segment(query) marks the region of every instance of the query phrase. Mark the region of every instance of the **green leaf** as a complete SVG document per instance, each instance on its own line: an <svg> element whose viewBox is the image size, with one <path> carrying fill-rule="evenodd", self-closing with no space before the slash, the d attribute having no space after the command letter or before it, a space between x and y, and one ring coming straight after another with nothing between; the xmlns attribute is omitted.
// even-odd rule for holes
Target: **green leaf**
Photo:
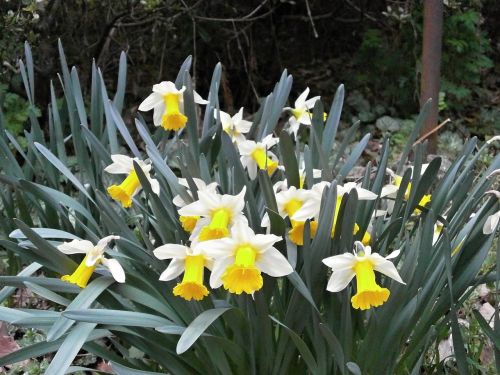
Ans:
<svg viewBox="0 0 500 375"><path fill-rule="evenodd" d="M100 294L114 282L114 279L105 277L100 277L92 282L78 294L72 302L68 306L66 311L80 309L89 307ZM74 321L63 316L56 321L47 334L47 341L53 341L58 339L73 325Z"/></svg>
<svg viewBox="0 0 500 375"><path fill-rule="evenodd" d="M64 312L62 314L65 318L81 322L112 325L138 327L149 327L153 328L173 324L169 320L155 315L131 311L126 311L107 309L84 309L80 310L72 309L70 310L68 305L68 309Z"/></svg>
<svg viewBox="0 0 500 375"><path fill-rule="evenodd" d="M322 149L326 155L330 155L332 151L333 145L336 135L340 120L343 105L344 97L344 86L342 83L337 89L325 124L325 128L323 133L322 142Z"/></svg>
<svg viewBox="0 0 500 375"><path fill-rule="evenodd" d="M181 336L177 344L176 350L177 354L181 354L187 351L197 340L214 321L227 311L233 309L230 307L228 308L218 308L207 310L203 312L194 319L189 325Z"/></svg>
<svg viewBox="0 0 500 375"><path fill-rule="evenodd" d="M159 375L164 373L162 373L145 371L141 370L133 369L117 363L111 361L111 365L112 369L116 375Z"/></svg>

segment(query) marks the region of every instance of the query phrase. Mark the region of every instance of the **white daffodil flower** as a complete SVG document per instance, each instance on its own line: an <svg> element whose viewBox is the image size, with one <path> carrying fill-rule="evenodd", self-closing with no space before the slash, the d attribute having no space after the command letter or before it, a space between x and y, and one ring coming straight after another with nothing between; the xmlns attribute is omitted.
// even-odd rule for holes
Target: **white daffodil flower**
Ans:
<svg viewBox="0 0 500 375"><path fill-rule="evenodd" d="M159 280L164 281L172 280L184 273L182 281L175 286L173 290L173 295L181 297L189 301L193 299L199 301L210 293L203 283L204 273L204 267L211 269L211 260L204 255L200 248L194 249L191 247L175 244L166 244L157 248L153 252L158 259L172 259L165 271L161 274Z"/></svg>
<svg viewBox="0 0 500 375"><path fill-rule="evenodd" d="M275 154L269 151L269 149L278 143L279 139L274 137L270 134L264 138L261 142L257 142L249 140L242 141L237 144L240 155L240 159L243 167L247 169L250 179L255 179L257 175L257 169L266 170L270 177L278 167L278 159Z"/></svg>
<svg viewBox="0 0 500 375"><path fill-rule="evenodd" d="M282 238L274 235L255 234L249 226L241 221L232 226L231 237L198 243L196 246L201 248L207 255L213 259L214 263L210 279L210 285L213 289L223 285L225 289L232 293L240 294L244 292L250 295L262 288L263 284L262 272L274 277L281 277L292 273L293 269L287 260L273 245Z"/></svg>
<svg viewBox="0 0 500 375"><path fill-rule="evenodd" d="M401 184L403 177L395 174L392 170L388 169L385 171L390 175L391 179L390 183L382 187L380 196L394 199L397 197L397 193ZM427 205L433 197L429 194L424 195L419 203L419 205L423 207ZM409 199L411 191L411 182L409 182L404 197L405 201ZM392 200L388 202L388 210L391 214L394 203ZM423 164L421 168L421 176L425 171L429 164ZM415 209L415 213L419 213L421 211L419 209ZM413 175L413 167L410 167L412 171Z"/></svg>
<svg viewBox="0 0 500 375"><path fill-rule="evenodd" d="M243 119L243 106L235 115L231 117L228 113L221 111L214 111L214 117L216 120L219 115L220 119L223 130L229 135L234 143L244 142L246 139L244 135L250 131L252 124L252 122Z"/></svg>
<svg viewBox="0 0 500 375"><path fill-rule="evenodd" d="M190 233L194 230L200 216L184 216L180 215L179 219L184 230ZM212 193L216 193L216 189L218 185L215 181L207 185L203 180L196 178L192 178L195 184L198 192L203 191L208 191ZM188 203L184 201L180 195L176 195L173 199L173 204L179 208L185 207ZM187 188L187 192L192 198L192 194L189 189L189 185L187 179L179 178L179 184Z"/></svg>
<svg viewBox="0 0 500 375"><path fill-rule="evenodd" d="M126 208L131 206L133 197L140 191L141 187L139 179L135 171L133 163L135 161L142 170L149 182L152 190L155 194L159 195L160 189L159 182L150 176L152 165L137 158L131 158L125 155L116 154L111 156L113 163L106 167L104 170L111 174L126 174L128 175L120 185L111 185L107 190L111 197L113 199L119 202Z"/></svg>
<svg viewBox="0 0 500 375"><path fill-rule="evenodd" d="M296 100L293 107L286 107L282 110L290 111L292 115L288 121L289 125L288 131L294 134L294 137L297 138L297 134L300 126L300 124L310 126L311 124L312 113L310 111L315 105L316 101L320 99L320 96L312 97L314 98L307 99L310 89L306 88L299 96Z"/></svg>
<svg viewBox="0 0 500 375"><path fill-rule="evenodd" d="M370 245L365 247L361 242L356 241L355 244L354 254L346 253L326 258L322 262L332 269L332 274L328 282L327 290L331 292L338 292L346 288L352 279L356 276L357 286L357 292L351 299L352 306L356 309L364 310L381 305L389 299L390 292L387 288L383 288L378 285L375 278L375 270L395 280L400 283L405 284L394 265L389 259L393 259L399 255L400 251L396 250L384 258L376 253L372 253Z"/></svg>
<svg viewBox="0 0 500 375"><path fill-rule="evenodd" d="M82 288L86 287L90 278L99 263L108 268L115 280L120 283L125 282L125 273L119 262L115 259L109 259L104 257L105 249L110 241L119 239L121 237L112 235L99 240L96 245L87 240L79 240L75 239L70 242L63 243L57 247L58 250L67 255L74 254L86 254L83 260L74 272L70 275L65 275L61 277L61 280L77 285Z"/></svg>
<svg viewBox="0 0 500 375"><path fill-rule="evenodd" d="M495 213L489 216L485 222L483 226L483 234L492 234L496 229L500 221L500 210ZM492 191L485 192L487 193L495 195L499 200L500 198L500 192L498 191L490 190Z"/></svg>
<svg viewBox="0 0 500 375"><path fill-rule="evenodd" d="M222 195L212 192L206 190L197 192L199 200L182 207L178 211L181 216L196 216L200 217L191 237L197 239L197 241L203 241L227 237L231 226L240 220L246 220L242 212L245 204L244 198L246 191L246 186L242 190L238 195Z"/></svg>
<svg viewBox="0 0 500 375"><path fill-rule="evenodd" d="M149 111L153 108L153 121L155 126L162 126L164 129L169 130L176 131L184 128L187 121L187 118L184 112L184 103L183 94L186 89L185 85L181 89L177 89L174 83L170 81L165 81L154 85L152 89L153 92L140 104L139 109L141 111ZM200 104L207 104L208 102L202 98L199 94L193 91L194 99L195 103Z"/></svg>

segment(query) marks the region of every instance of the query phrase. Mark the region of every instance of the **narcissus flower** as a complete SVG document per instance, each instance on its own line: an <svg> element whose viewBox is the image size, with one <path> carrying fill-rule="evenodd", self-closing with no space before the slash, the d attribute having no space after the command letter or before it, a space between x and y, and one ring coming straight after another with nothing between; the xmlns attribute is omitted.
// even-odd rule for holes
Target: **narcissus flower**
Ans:
<svg viewBox="0 0 500 375"><path fill-rule="evenodd" d="M151 177L150 173L152 166L137 158L133 159L125 155L111 155L113 163L106 167L104 170L109 173L114 174L126 174L128 175L120 185L111 185L107 190L111 198L121 203L123 207L127 208L131 206L133 197L140 191L141 187L139 179L134 168L133 162L135 161L143 171L151 186L153 192L158 195L160 190L159 182Z"/></svg>
<svg viewBox="0 0 500 375"><path fill-rule="evenodd" d="M190 233L194 230L200 216L184 216L180 215L179 219L184 230ZM192 178L195 184L198 192L203 191L208 191L216 194L216 190L218 183L214 182L207 185L203 180L196 178ZM188 203L185 202L180 195L176 195L173 199L173 204L179 208L185 207ZM179 178L179 184L187 188L187 192L192 198L192 193L191 193L187 179Z"/></svg>
<svg viewBox="0 0 500 375"><path fill-rule="evenodd" d="M381 197L397 198L397 193L401 184L403 177L395 174L392 170L388 169L387 168L387 172L391 177L392 182L382 187ZM421 199L419 203L420 206L425 207L431 200L432 196L429 194L425 194ZM404 195L404 199L407 200L410 198L412 184L409 181ZM421 168L421 174L424 173L429 164L423 164ZM415 212L417 215L420 211L417 207ZM392 210L392 204L390 204L388 209Z"/></svg>
<svg viewBox="0 0 500 375"><path fill-rule="evenodd" d="M308 199L292 217L293 220L302 221L309 219L318 219L319 217L321 205L321 200L324 189L330 185L328 182L322 181L311 188L312 194L311 195L311 199ZM355 189L358 195L358 200L373 200L377 198L376 194L366 189L362 188L352 181L343 185L337 185L337 197L332 228L332 236L334 235L338 216L343 195ZM359 228L356 223L355 226L354 233L358 232ZM369 239L365 240L369 242Z"/></svg>
<svg viewBox="0 0 500 375"><path fill-rule="evenodd" d="M241 221L232 226L231 237L198 243L197 246L201 247L205 253L215 260L210 279L210 285L213 289L222 286L231 293L239 294L244 293L251 294L261 289L263 284L262 272L274 277L280 277L292 273L293 269L287 260L273 245L282 238L271 234L267 235L257 234L245 223Z"/></svg>
<svg viewBox="0 0 500 375"><path fill-rule="evenodd" d="M109 270L116 281L122 283L125 281L125 274L123 269L118 261L114 259L109 259L104 257L105 249L110 241L119 239L121 237L112 235L99 240L96 245L87 240L74 240L62 244L56 247L58 250L65 254L86 254L83 260L74 272L70 275L65 275L61 277L61 280L77 285L82 288L86 287L91 276L99 264L101 264Z"/></svg>
<svg viewBox="0 0 500 375"><path fill-rule="evenodd" d="M257 169L267 170L269 177L273 174L278 167L278 157L268 150L278 143L279 139L271 136L273 135L269 135L259 142L248 140L237 143L239 151L242 165L247 169L249 177L253 180L257 175Z"/></svg>
<svg viewBox="0 0 500 375"><path fill-rule="evenodd" d="M195 229L193 231L192 238L197 238L198 241L204 241L226 237L229 235L230 227L235 223L240 220L246 221L242 212L245 204L244 198L246 191L246 186L242 190L237 196L229 195L222 195L212 192L206 190L197 192L199 200L182 207L178 211L181 216L196 216L200 217Z"/></svg>
<svg viewBox="0 0 500 375"><path fill-rule="evenodd" d="M288 233L290 240L297 245L303 245L303 240L305 221L299 221L291 219L294 215L312 195L312 191L301 189L297 189L293 186L285 190L283 190L276 194L276 198L279 214L283 217L289 217L291 222L292 228ZM317 221L313 219L310 223L310 234L312 239L315 235L317 230Z"/></svg>
<svg viewBox="0 0 500 375"><path fill-rule="evenodd" d="M231 138L234 143L242 142L246 140L245 136L243 135L249 132L252 125L252 122L243 119L243 106L235 115L231 117L228 113L222 111L214 112L214 116L216 119L219 114L221 123L223 129Z"/></svg>
<svg viewBox="0 0 500 375"><path fill-rule="evenodd" d="M348 253L341 254L323 259L323 263L332 269L332 274L328 282L327 290L331 292L338 292L346 288L352 279L356 277L357 284L356 293L351 299L352 306L356 309L366 310L372 307L380 306L388 300L390 294L389 290L378 285L375 278L375 271L379 272L395 280L400 283L405 284L394 265L389 259L396 258L399 254L399 250L394 251L385 258L376 253L371 253L371 246L365 246L360 242L356 240L354 254Z"/></svg>
<svg viewBox="0 0 500 375"><path fill-rule="evenodd" d="M312 125L311 124L312 113L310 111L315 105L316 101L320 99L320 96L312 97L314 98L307 99L310 89L306 88L299 96L296 100L293 107L286 107L283 109L289 111L292 115L289 120L289 126L288 131L294 134L295 138L297 138L297 134L301 123L308 126ZM326 112L323 116L326 117Z"/></svg>
<svg viewBox="0 0 500 375"><path fill-rule="evenodd" d="M165 81L154 85L151 94L140 104L139 109L141 111L148 111L152 109L154 110L153 117L154 126L161 126L166 130L176 131L184 128L187 121L187 117L184 113L184 105L183 94L186 89L183 85L182 89L177 89L174 83L170 81ZM205 104L208 102L202 99L199 94L193 91L195 103L201 104Z"/></svg>
<svg viewBox="0 0 500 375"><path fill-rule="evenodd" d="M195 250L190 247L176 244L167 244L154 249L154 255L160 259L172 259L169 265L166 269L160 276L159 280L164 281L172 280L184 273L182 281L175 286L173 290L173 295L181 297L188 301L193 299L199 301L210 293L203 283L204 273L204 267L211 269L211 260L205 256L199 248Z"/></svg>

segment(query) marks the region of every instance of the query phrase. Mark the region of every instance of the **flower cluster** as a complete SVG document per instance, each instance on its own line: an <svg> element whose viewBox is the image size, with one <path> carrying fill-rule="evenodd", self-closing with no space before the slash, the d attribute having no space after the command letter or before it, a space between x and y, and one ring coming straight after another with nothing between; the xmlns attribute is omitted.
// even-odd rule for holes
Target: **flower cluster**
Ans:
<svg viewBox="0 0 500 375"><path fill-rule="evenodd" d="M294 269L282 252L274 246L284 238L271 233L271 221L266 212L261 219L261 233L257 233L251 228L245 215L246 187L236 195L223 194L217 183L194 178L189 182L180 177L177 182L186 189L189 201L178 195L172 200L177 209L179 224L189 236L189 244L163 244L153 251L157 258L170 260L168 266L160 276L160 280L168 281L183 277L173 288L173 294L188 300L200 300L209 295L209 290L204 283L206 267L210 272L209 285L211 289L223 288L231 293L255 293L263 287L263 274L273 277L282 277L293 273ZM214 118L220 122L223 131L229 136L239 153L242 166L246 169L250 180L256 179L259 170L265 171L274 181L273 189L279 214L289 226L287 234L289 241L298 246L304 245L304 230L308 222L310 238L314 238L319 227L323 192L330 187L330 182L321 180L321 171L313 169L311 186L306 186L303 156L299 156L299 186L293 186L284 178L283 167L273 150L280 140L271 134L259 140L247 139L252 123L243 118L242 108L233 116L222 111L215 111ZM345 289L356 276L356 292L351 301L354 308L363 310L382 305L388 299L390 291L377 283L375 271L404 284L391 260L399 255L398 249L385 257L371 251L371 223L363 234L356 222L352 230L359 240L354 243L354 254L346 253L325 258L322 262L332 270L326 289L332 293ZM154 124L170 131L177 131L185 127L188 119L184 110L185 87L178 89L173 82L163 82L153 86L153 92L138 106L141 111L153 110ZM141 183L137 171L141 170L155 194L160 195L160 186L157 180L151 177L152 165L150 161L121 155L112 155L113 163L105 168L107 173L127 175L120 184L108 186L109 196L126 208L132 207L134 197L141 191ZM107 267L118 282L125 281L125 275L118 261L102 257L109 241L118 237L110 236L103 239L95 246L88 241L75 240L58 246L59 250L67 254L86 253L85 259L71 276L66 275L61 278L84 288L98 264ZM379 214L390 215L390 203L400 188L402 177L389 170L390 182L378 195L354 182L337 185L336 207L331 213L331 238L335 236L343 196L355 190L359 200L374 200L387 199L388 210ZM295 102L294 108L286 107L284 111L291 114L287 128L298 143L300 124L311 126L312 115L311 111L319 97L307 98L310 89L306 89ZM433 197L425 195L419 203L420 208L427 206ZM408 184L403 198L409 199L412 186ZM195 103L208 103L194 92ZM413 214L422 212L417 208Z"/></svg>

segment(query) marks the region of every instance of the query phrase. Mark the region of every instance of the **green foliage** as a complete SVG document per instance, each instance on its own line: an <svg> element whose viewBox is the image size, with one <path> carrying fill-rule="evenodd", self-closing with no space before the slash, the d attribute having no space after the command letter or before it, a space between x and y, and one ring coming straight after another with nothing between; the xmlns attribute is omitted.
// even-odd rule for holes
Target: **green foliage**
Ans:
<svg viewBox="0 0 500 375"><path fill-rule="evenodd" d="M496 234L487 235L481 230L488 216L500 209L498 199L483 194L492 188L493 180L486 177L500 166L500 156L495 156L486 170L476 173L477 161L487 152L489 144L477 148L477 138L470 139L441 177L439 173L441 159L436 157L422 174L425 145L412 146L421 130L429 106L425 106L407 135L397 172L403 178L395 199L380 199L389 159L389 140L385 141L381 152L363 168L362 186L379 196L375 201L361 200L355 189L337 200L337 191L352 175L369 140L369 133L356 143L357 123L346 132L341 143L335 143L344 95L343 85L338 88L324 124L321 103L315 107L307 145L282 133L277 155L285 167L270 177L261 170L257 179L251 180L242 165L238 152L212 112L219 107L220 65L215 68L202 121L196 114L190 75L191 57L181 66L176 83L185 87L184 107L190 118L186 128L172 137L162 129L150 127L140 114L133 123L125 120L121 106L125 88L126 55L120 58L121 71L116 90L107 90L102 73L93 65L89 104L84 102L76 68L70 71L60 45L62 100L53 93L45 133L37 117L30 115L26 149L13 153L4 132L6 125L0 116L0 228L8 239L0 240L1 248L18 257L27 267L16 276L0 276L2 301L19 289L28 288L53 304L54 310L0 308L0 319L15 326L30 327L44 333L46 340L29 345L0 359L0 366L56 352L45 374L64 374L81 348L109 362L122 373L221 374L339 374L358 373L376 375L419 373L424 355L443 331L452 327L457 361L462 370L469 365L457 319L457 310L474 287L487 279L499 281L496 272L481 269ZM272 184L287 179L299 185L297 155L303 155L306 187L314 186L314 169L320 169L322 181L332 183L323 193L317 231L311 241L311 222L305 222L304 245L298 247L284 239L276 244L295 270L285 278L264 277L264 287L252 295L235 295L218 288L202 301L185 302L171 293L176 281L163 282L158 279L168 263L153 256L153 249L161 245L187 243L188 235L182 228L173 200L177 194L187 201L194 200L179 183L178 177L186 178L193 194L197 193L192 178L218 182L221 193L234 194L246 188L244 214L255 233L266 231L260 225L264 212L269 212L272 233L281 237L290 223L274 212L276 205ZM397 248L401 251L395 263L406 286L383 277L376 280L391 292L390 299L379 308L361 312L350 307L354 284L335 294L325 290L329 274L321 259L350 251L370 224L373 250L385 257ZM56 246L76 236L94 242L110 234L120 235L115 248L106 254L120 263L126 272L126 283L116 283L106 270L98 269L85 290L59 279L62 274L71 273L82 258L57 251ZM135 197L133 207L125 209L109 198L105 189L115 181L103 170L116 152L151 160L154 177L160 183L160 196L155 195L142 169L134 167L144 191ZM250 136L258 141L268 134L280 134L280 117L288 99L293 79L285 70L271 93L262 100L260 109L254 114ZM24 86L32 103L35 83L30 47L26 46L26 64L21 66ZM372 216L389 202L393 202L390 216ZM378 123L389 133L395 126L386 118ZM433 242L434 226L443 223L443 233ZM419 205L425 194L432 194L432 201L425 208ZM339 214L332 239L332 226L336 204ZM362 232L353 234L354 223L359 223ZM411 153L413 170L405 170Z"/></svg>

